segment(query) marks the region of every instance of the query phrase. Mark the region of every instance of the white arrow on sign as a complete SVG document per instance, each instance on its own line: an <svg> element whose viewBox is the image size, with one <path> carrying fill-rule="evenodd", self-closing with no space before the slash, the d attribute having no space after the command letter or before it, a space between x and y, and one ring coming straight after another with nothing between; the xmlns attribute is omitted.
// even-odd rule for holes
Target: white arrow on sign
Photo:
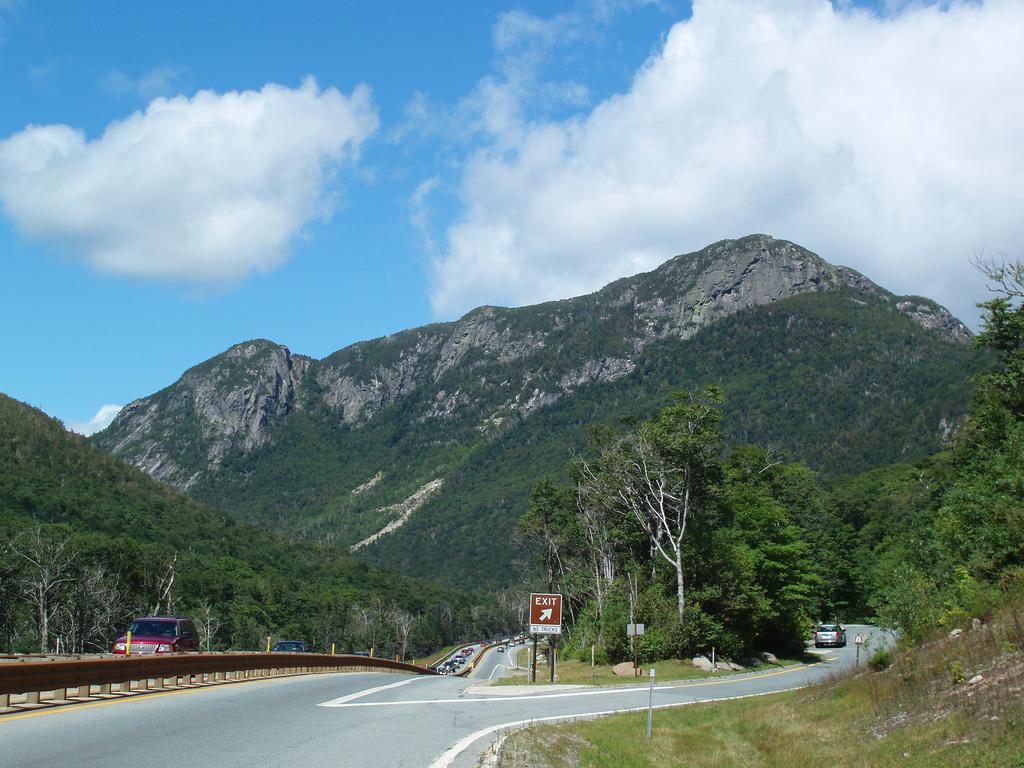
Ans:
<svg viewBox="0 0 1024 768"><path fill-rule="evenodd" d="M540 622L548 621L552 618L553 608L548 608L541 611L539 618Z"/></svg>

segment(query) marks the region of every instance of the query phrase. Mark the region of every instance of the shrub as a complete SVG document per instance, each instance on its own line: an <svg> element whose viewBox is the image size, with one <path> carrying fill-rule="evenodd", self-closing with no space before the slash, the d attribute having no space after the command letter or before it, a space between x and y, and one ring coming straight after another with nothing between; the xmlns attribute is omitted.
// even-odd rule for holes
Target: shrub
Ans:
<svg viewBox="0 0 1024 768"><path fill-rule="evenodd" d="M868 667L877 672L886 670L892 663L892 657L891 652L887 649L879 649L868 659Z"/></svg>

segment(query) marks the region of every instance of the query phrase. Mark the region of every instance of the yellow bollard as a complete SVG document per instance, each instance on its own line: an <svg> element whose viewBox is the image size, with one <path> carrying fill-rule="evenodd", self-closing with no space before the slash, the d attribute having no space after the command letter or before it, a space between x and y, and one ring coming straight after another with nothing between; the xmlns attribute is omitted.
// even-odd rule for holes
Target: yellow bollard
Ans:
<svg viewBox="0 0 1024 768"><path fill-rule="evenodd" d="M370 653L370 658L374 658L374 653L375 649L372 647L371 646Z"/></svg>
<svg viewBox="0 0 1024 768"><path fill-rule="evenodd" d="M336 644L332 643L331 648L331 655L334 656L335 654L335 645Z"/></svg>
<svg viewBox="0 0 1024 768"><path fill-rule="evenodd" d="M129 629L126 636L126 656L131 656L131 649L132 633Z"/></svg>
<svg viewBox="0 0 1024 768"><path fill-rule="evenodd" d="M267 638L266 648L266 652L270 652L271 637L269 635Z"/></svg>

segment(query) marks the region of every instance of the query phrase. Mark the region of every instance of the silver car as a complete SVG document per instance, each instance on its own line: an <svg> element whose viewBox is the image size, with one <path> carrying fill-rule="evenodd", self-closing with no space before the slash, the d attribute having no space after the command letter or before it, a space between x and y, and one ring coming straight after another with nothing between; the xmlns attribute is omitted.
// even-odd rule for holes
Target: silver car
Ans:
<svg viewBox="0 0 1024 768"><path fill-rule="evenodd" d="M846 647L846 636L845 627L839 624L821 624L815 632L814 637L815 647L821 647L825 646L836 647Z"/></svg>

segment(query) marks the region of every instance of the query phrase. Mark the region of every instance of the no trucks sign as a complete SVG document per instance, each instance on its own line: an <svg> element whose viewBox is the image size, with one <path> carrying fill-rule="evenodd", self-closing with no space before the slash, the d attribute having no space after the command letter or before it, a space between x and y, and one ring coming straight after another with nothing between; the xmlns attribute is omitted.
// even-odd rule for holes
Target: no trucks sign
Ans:
<svg viewBox="0 0 1024 768"><path fill-rule="evenodd" d="M530 626L529 630L531 634L561 634L562 594L532 593L530 597Z"/></svg>

